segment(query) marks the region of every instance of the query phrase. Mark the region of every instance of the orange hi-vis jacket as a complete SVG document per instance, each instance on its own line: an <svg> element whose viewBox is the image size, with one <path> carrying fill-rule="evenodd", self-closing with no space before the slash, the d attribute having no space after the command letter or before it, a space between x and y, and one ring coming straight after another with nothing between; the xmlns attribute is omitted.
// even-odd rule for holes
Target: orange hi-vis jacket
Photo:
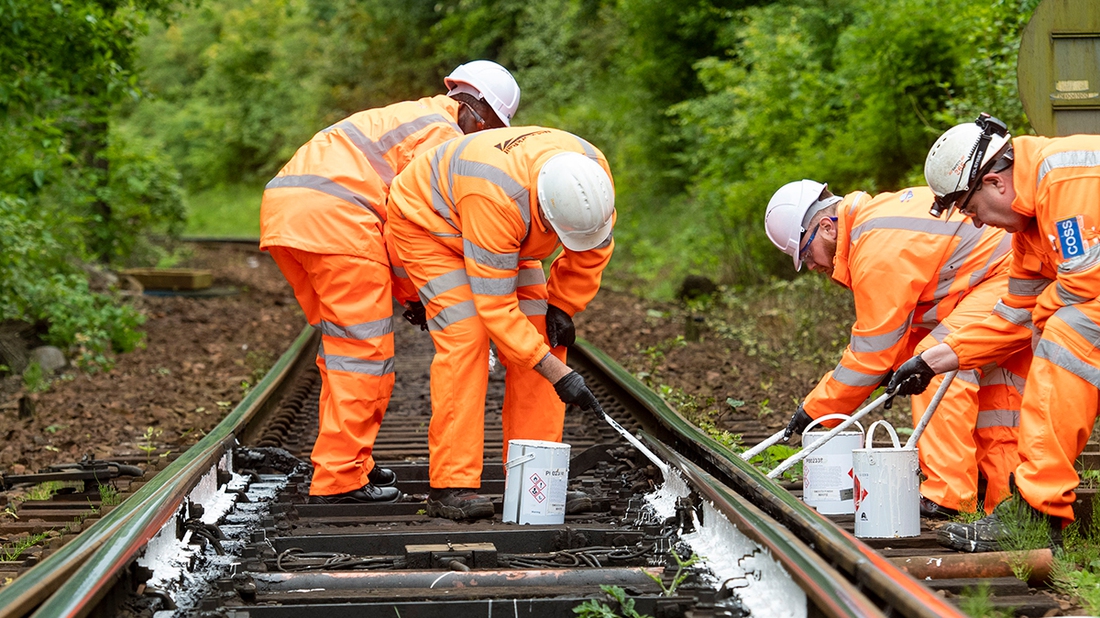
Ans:
<svg viewBox="0 0 1100 618"><path fill-rule="evenodd" d="M546 259L560 247L558 236L540 217L537 201L537 175L543 164L554 155L565 150L584 154L596 161L612 176L604 154L586 141L565 131L532 126L485 131L448 142L412 162L392 184L389 207L391 216L399 216L430 234L437 242L463 257L476 312L503 354L530 370L551 351L544 338L527 318L515 294L521 262ZM574 253L566 249L553 261L547 286L548 301L571 315L583 310L599 290L602 273L613 253L613 241L610 237L604 245L588 251Z"/></svg>
<svg viewBox="0 0 1100 618"><path fill-rule="evenodd" d="M439 95L359 112L321 131L299 149L292 158L266 186L261 211L261 249L271 246L286 246L318 254L348 255L386 262L383 232L390 183L417 155L463 133L456 123L460 103L446 96Z"/></svg>
<svg viewBox="0 0 1100 618"><path fill-rule="evenodd" d="M958 355L961 368L979 367L1003 357L1012 351L1030 345L1034 336L1042 332L1049 317L1061 308L1100 298L1100 198L1092 191L1100 185L1100 135L1077 135L1055 139L1029 136L1014 138L1013 182L1016 194L1012 209L1033 218L1029 226L1014 235L1009 291L988 319L954 334L945 340Z"/></svg>
<svg viewBox="0 0 1100 618"><path fill-rule="evenodd" d="M1078 135L1061 138L1021 137L1013 139L1014 159L1012 180L1015 196L1011 209L1032 218L1025 229L1015 233L1008 291L986 320L963 327L944 340L959 357L960 368L980 366L1034 343L1034 353L1020 410L1019 451L1021 461L1013 473L1019 493L1032 507L1068 522L1073 520L1079 478L1074 463L1086 446L1100 408L1100 353L1100 230L1100 135Z"/></svg>
<svg viewBox="0 0 1100 618"><path fill-rule="evenodd" d="M889 373L912 354L911 330L936 333L936 327L978 283L1005 270L1010 252L1010 235L998 229L976 229L959 213L944 221L928 214L934 196L928 187L916 187L872 197L862 192L849 193L838 205L838 234L833 279L854 292L856 318L850 341L837 367L825 375L804 401L804 410L814 419L828 413L855 411Z"/></svg>

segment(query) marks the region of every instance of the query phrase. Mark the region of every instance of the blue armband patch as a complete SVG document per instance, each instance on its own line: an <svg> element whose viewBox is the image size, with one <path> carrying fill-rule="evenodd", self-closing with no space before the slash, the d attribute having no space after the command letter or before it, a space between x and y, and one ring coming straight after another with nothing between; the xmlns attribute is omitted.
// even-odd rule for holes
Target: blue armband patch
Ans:
<svg viewBox="0 0 1100 618"><path fill-rule="evenodd" d="M1080 256L1084 253L1085 249L1079 222L1077 217L1072 217L1055 222L1062 259L1069 259Z"/></svg>

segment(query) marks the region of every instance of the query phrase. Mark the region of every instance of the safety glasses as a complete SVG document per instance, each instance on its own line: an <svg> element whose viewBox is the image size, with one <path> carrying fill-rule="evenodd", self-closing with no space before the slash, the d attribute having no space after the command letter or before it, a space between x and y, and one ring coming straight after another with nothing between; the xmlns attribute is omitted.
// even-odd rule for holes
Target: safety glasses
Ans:
<svg viewBox="0 0 1100 618"><path fill-rule="evenodd" d="M804 244L800 247L798 256L800 262L805 262L805 256L816 235L817 231L820 229L821 223L826 218L822 218L815 227L812 233L810 233ZM837 217L828 217L829 221L837 222Z"/></svg>

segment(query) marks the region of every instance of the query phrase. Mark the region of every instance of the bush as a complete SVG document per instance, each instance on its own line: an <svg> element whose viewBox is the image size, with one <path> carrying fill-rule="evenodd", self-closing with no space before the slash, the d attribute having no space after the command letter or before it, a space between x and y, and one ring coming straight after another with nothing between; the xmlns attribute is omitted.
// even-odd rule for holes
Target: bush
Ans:
<svg viewBox="0 0 1100 618"><path fill-rule="evenodd" d="M14 321L45 325L45 341L69 351L77 365L88 369L109 368L112 364L111 353L131 350L141 342L142 334L137 329L146 319L135 307L122 303L115 293L97 293L90 290L87 277L75 261L68 258L71 247L59 241L53 230L65 228L74 221L66 217L63 211L44 208L38 202L0 193L0 277L6 282L0 289L0 321Z"/></svg>

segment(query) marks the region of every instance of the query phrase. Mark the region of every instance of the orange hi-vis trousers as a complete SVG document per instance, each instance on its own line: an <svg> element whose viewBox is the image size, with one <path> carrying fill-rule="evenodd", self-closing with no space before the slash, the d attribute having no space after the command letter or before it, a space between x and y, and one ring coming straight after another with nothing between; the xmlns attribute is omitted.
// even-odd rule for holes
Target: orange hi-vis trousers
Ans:
<svg viewBox="0 0 1100 618"><path fill-rule="evenodd" d="M1100 300L1090 300L1060 308L1047 321L1035 350L1021 409L1020 446L1021 464L1016 468L1015 480L1021 496L1036 509L1067 521L1074 520L1072 507L1076 499L1075 489L1080 481L1073 464L1084 450L1096 420L1100 395L1100 353L1096 346L1100 339Z"/></svg>
<svg viewBox="0 0 1100 618"><path fill-rule="evenodd" d="M987 368L981 378L976 370L960 370L937 408L918 445L921 468L926 478L920 489L922 495L943 507L970 512L978 509L978 471L987 479L984 510L989 512L1010 493L1009 478L1019 462L1017 447L1024 383L1031 357L1030 349L1013 355L998 365ZM963 298L952 312L927 336L917 345L915 352L920 353L941 341L950 333L968 323L983 320L1007 289L1008 276L1006 272L982 282ZM943 380L943 375L935 377L925 392L911 397L914 427L918 423Z"/></svg>
<svg viewBox="0 0 1100 618"><path fill-rule="evenodd" d="M391 286L391 271L388 264L361 257L342 255L322 255L282 246L272 246L267 249L292 287L309 323L323 333L317 361L322 383L319 406L319 431L311 456L314 472L310 489L310 495L332 495L356 490L368 484L368 474L375 464L371 453L394 386L394 351Z"/></svg>
<svg viewBox="0 0 1100 618"><path fill-rule="evenodd" d="M390 217L390 242L395 243L409 278L415 286L425 307L429 329L436 351L431 367L431 393L432 415L429 427L430 486L434 488L480 488L483 465L485 398L488 380L490 336L475 308L464 256L434 239L427 231L399 217ZM513 439L528 439L560 442L563 430L565 407L548 381L535 371L518 365L501 352L500 359L506 369L503 415L503 454L507 458L507 443ZM547 301L546 278L538 260L520 260L516 288L519 309L544 337ZM558 346L551 352L564 362L567 348Z"/></svg>

